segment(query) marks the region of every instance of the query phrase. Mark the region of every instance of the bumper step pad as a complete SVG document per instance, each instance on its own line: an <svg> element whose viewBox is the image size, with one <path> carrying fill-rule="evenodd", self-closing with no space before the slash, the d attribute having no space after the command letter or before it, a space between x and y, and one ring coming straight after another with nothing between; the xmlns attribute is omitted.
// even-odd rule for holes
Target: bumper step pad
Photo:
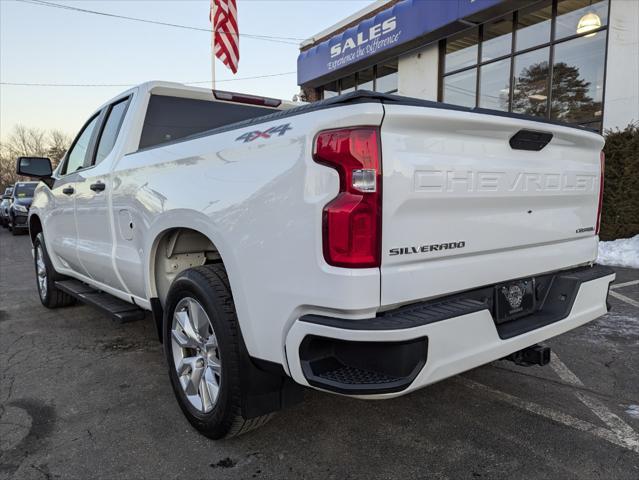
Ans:
<svg viewBox="0 0 639 480"><path fill-rule="evenodd" d="M130 303L124 301L111 295L93 288L77 280L64 280L55 282L56 287L82 302L93 306L112 316L112 319L120 323L124 323L143 319L146 315L146 311Z"/></svg>
<svg viewBox="0 0 639 480"><path fill-rule="evenodd" d="M414 379L425 364L428 350L428 340L423 338L394 342L368 342L346 341L310 335L305 338L300 346L300 359L305 377L311 385L330 391L353 395L397 392L406 388Z"/></svg>
<svg viewBox="0 0 639 480"><path fill-rule="evenodd" d="M320 373L318 376L321 378L342 384L350 385L369 384L376 384L378 385L396 382L401 379L397 377L391 376L381 373L349 366L342 366L336 369Z"/></svg>

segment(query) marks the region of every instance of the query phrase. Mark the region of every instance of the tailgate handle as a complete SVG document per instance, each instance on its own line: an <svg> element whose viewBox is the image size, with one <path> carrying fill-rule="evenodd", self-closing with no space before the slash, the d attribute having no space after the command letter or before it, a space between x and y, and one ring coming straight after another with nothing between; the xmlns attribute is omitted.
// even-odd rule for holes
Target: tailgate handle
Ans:
<svg viewBox="0 0 639 480"><path fill-rule="evenodd" d="M509 143L512 148L517 150L540 151L550 142L553 137L553 133L542 132L522 129L510 138Z"/></svg>

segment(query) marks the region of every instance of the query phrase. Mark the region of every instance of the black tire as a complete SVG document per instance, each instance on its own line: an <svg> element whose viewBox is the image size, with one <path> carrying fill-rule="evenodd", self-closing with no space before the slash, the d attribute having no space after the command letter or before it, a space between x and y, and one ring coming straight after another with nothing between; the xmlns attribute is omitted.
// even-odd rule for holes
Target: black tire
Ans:
<svg viewBox="0 0 639 480"><path fill-rule="evenodd" d="M33 245L34 249L34 265L36 273L36 282L40 300L43 305L48 308L57 308L67 306L75 303L75 299L66 293L55 287L55 282L66 278L55 271L48 255L43 234L41 231L37 235ZM46 291L41 290L38 271L38 249L41 249L43 262L46 272L45 283L46 281Z"/></svg>
<svg viewBox="0 0 639 480"><path fill-rule="evenodd" d="M167 296L163 325L164 344L171 384L180 407L190 423L200 432L209 438L218 439L238 436L265 424L274 414L269 414L247 420L242 416L241 409L240 361L241 349L241 335L228 279L225 269L221 264L212 264L185 270L173 281ZM174 313L179 302L188 297L195 299L202 307L208 316L218 343L221 371L218 397L211 411L207 413L197 410L187 398L180 383L175 364L172 343L172 329Z"/></svg>

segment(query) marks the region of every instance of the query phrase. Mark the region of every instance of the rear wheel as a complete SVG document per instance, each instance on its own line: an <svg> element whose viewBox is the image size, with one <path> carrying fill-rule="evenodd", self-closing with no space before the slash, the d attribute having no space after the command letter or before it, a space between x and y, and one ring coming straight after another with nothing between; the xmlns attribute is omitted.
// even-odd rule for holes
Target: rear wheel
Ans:
<svg viewBox="0 0 639 480"><path fill-rule="evenodd" d="M226 438L242 434L266 423L272 414L250 419L243 418L241 411L240 357L240 332L227 276L223 266L214 264L189 269L181 273L174 281L167 296L164 324L164 343L171 383L179 405L190 423L203 434L214 439Z"/></svg>
<svg viewBox="0 0 639 480"><path fill-rule="evenodd" d="M34 259L38 291L41 302L46 308L56 308L70 305L75 302L74 298L59 289L55 286L55 281L64 279L64 277L58 274L53 267L47 252L42 232L38 233L34 242Z"/></svg>

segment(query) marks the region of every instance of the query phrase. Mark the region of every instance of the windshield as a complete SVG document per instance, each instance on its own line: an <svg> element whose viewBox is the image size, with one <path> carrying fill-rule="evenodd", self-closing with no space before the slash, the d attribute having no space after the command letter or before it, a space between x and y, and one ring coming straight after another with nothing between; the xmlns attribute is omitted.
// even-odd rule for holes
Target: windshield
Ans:
<svg viewBox="0 0 639 480"><path fill-rule="evenodd" d="M18 183L14 188L15 194L13 195L17 198L33 197L34 191L38 183Z"/></svg>

